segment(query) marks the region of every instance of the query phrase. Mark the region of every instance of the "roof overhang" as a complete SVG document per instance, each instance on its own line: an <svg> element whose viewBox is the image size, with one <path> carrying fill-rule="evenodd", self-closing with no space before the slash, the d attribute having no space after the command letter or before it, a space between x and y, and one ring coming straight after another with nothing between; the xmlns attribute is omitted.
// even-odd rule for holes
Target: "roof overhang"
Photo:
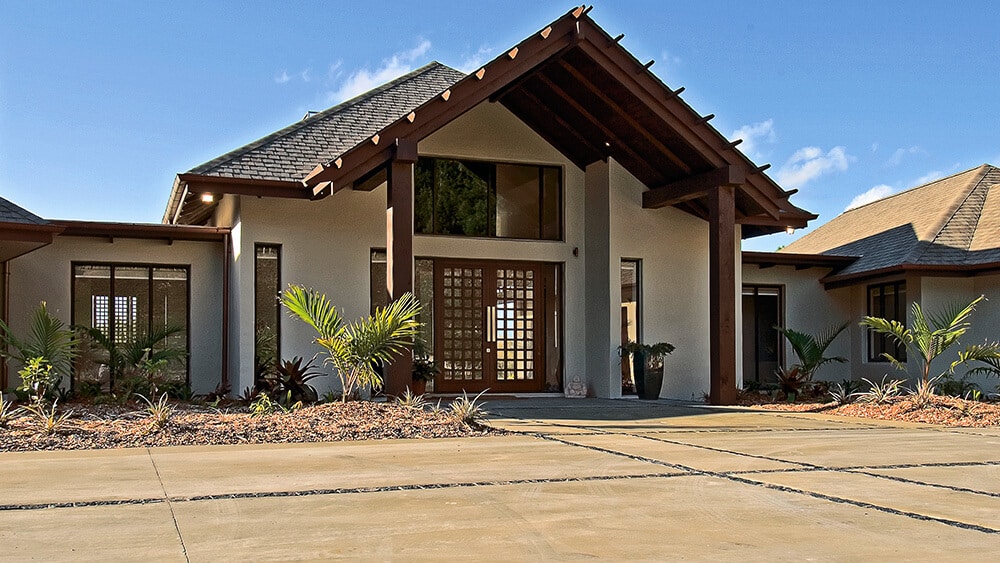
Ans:
<svg viewBox="0 0 1000 563"><path fill-rule="evenodd" d="M366 180L389 163L399 146L412 146L483 102L500 103L580 168L612 157L654 193L647 207L672 206L707 220L709 191L721 185L736 185L736 216L744 238L802 227L817 216L788 203L793 191L784 191L742 152L708 122L715 116L698 114L679 96L683 89L670 89L649 70L653 62L641 63L619 43L623 36L611 37L588 16L589 8L578 7L563 16L354 147L318 165L299 182L179 176L164 221L198 223L211 215L194 193L236 193L236 185L243 184L257 195L319 199L346 188L365 189Z"/></svg>
<svg viewBox="0 0 1000 563"><path fill-rule="evenodd" d="M826 268L838 270L855 262L860 257L852 256L844 256L771 252L765 252L743 251L742 256L742 263L756 265L762 269L777 266L793 266L799 270L811 268Z"/></svg>
<svg viewBox="0 0 1000 563"><path fill-rule="evenodd" d="M50 223L60 229L60 236L103 237L110 239L118 238L133 239L155 239L169 242L180 241L222 242L231 230L226 228L183 225L172 225L152 223L128 223L57 220Z"/></svg>
<svg viewBox="0 0 1000 563"><path fill-rule="evenodd" d="M59 234L62 230L60 226L49 224L30 224L11 222L0 222L0 262L4 262L51 244L55 235Z"/></svg>
<svg viewBox="0 0 1000 563"><path fill-rule="evenodd" d="M916 275L940 277L968 277L1000 273L1000 262L986 262L975 264L944 264L938 265L930 264L905 264L872 270L840 275L831 275L820 279L826 289L832 289L876 281L881 279L911 275Z"/></svg>

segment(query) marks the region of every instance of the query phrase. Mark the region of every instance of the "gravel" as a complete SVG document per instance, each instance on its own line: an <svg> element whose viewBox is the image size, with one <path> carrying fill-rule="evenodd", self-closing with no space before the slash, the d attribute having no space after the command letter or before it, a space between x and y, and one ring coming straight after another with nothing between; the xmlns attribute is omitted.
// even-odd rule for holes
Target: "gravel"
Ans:
<svg viewBox="0 0 1000 563"><path fill-rule="evenodd" d="M860 402L839 406L834 403L783 403L749 399L742 401L744 405L770 410L802 412L818 412L828 414L861 418L924 423L955 427L987 427L1000 426L1000 404L991 402L973 401L947 396L933 396L927 405L919 408L909 397L901 396L892 399L885 404L879 404Z"/></svg>
<svg viewBox="0 0 1000 563"><path fill-rule="evenodd" d="M33 415L21 413L0 430L0 451L66 450L164 446L318 442L389 439L415 439L482 436L504 433L487 426L466 424L457 420L447 411L435 412L404 407L393 403L355 402L312 405L292 412L252 417L246 407L215 408L185 404L175 404L173 413L163 429L156 428L146 412L139 405L125 406L68 404L61 412L72 411L72 416L52 435L45 434L40 421Z"/></svg>

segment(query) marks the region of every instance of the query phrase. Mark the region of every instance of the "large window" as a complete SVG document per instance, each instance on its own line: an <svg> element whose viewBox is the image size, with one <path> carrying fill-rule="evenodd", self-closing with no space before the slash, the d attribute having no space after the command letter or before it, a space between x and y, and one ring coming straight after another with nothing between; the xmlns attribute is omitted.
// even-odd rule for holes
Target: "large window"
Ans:
<svg viewBox="0 0 1000 563"><path fill-rule="evenodd" d="M906 325L906 295L905 282L900 281L868 286L868 315L897 321ZM873 362L884 362L888 361L882 354L887 353L901 361L906 361L906 349L886 335L869 330L868 347L868 361Z"/></svg>
<svg viewBox="0 0 1000 563"><path fill-rule="evenodd" d="M620 344L624 345L628 342L639 342L641 337L640 328L640 320L641 308L640 295L641 261L633 259L622 259L620 266L621 295L620 326ZM632 364L628 359L626 355L621 363L622 379L622 390L623 394L635 393L634 376L632 372Z"/></svg>
<svg viewBox="0 0 1000 563"><path fill-rule="evenodd" d="M72 291L73 295L72 315L73 324L98 329L116 345L123 346L145 337L155 330L170 327L178 327L182 329L156 344L161 349L173 348L188 352L189 302L189 269L185 266L160 266L113 264L77 264L73 265ZM100 365L95 355L85 350L76 366L75 379L111 386L107 368ZM168 381L189 383L187 355L167 365L163 374Z"/></svg>
<svg viewBox="0 0 1000 563"><path fill-rule="evenodd" d="M782 366L784 354L784 339L775 327L784 326L783 313L783 289L779 286L744 285L742 293L743 351L743 375L744 383L754 382L765 383L776 381L776 370Z"/></svg>
<svg viewBox="0 0 1000 563"><path fill-rule="evenodd" d="M255 244L254 298L255 302L254 317L255 339L255 368L259 376L274 369L280 357L280 306L278 295L280 290L281 252L281 245L267 244Z"/></svg>
<svg viewBox="0 0 1000 563"><path fill-rule="evenodd" d="M562 235L562 184L560 168L552 166L509 164L438 158L419 158L415 168L415 233L545 240L559 240Z"/></svg>

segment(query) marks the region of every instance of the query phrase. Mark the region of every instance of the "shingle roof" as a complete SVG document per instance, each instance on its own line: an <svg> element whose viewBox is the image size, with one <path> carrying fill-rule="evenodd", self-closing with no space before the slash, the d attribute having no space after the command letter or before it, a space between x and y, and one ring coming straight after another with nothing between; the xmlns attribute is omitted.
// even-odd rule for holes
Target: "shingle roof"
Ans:
<svg viewBox="0 0 1000 563"><path fill-rule="evenodd" d="M12 223L34 225L47 225L48 222L34 214L1 197L0 198L0 223Z"/></svg>
<svg viewBox="0 0 1000 563"><path fill-rule="evenodd" d="M425 66L354 98L304 119L285 128L194 168L189 173L212 176L267 180L282 180L299 181L319 163L330 161L450 87L465 74L435 61Z"/></svg>
<svg viewBox="0 0 1000 563"><path fill-rule="evenodd" d="M856 262L838 272L838 276L865 272L904 265L949 266L974 265L1000 261L1000 168L986 164L847 211L783 248L780 252L860 256Z"/></svg>

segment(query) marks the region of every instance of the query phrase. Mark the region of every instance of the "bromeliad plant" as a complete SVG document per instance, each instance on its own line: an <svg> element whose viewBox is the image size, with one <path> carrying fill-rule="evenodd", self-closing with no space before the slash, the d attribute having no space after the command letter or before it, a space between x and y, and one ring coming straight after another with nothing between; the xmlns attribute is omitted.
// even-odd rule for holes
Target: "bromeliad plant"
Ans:
<svg viewBox="0 0 1000 563"><path fill-rule="evenodd" d="M798 359L798 363L791 367L790 371L798 372L802 382L811 381L817 372L823 365L833 362L841 363L848 362L847 358L839 356L829 357L825 355L827 349L837 337L849 326L849 322L831 327L817 335L801 332L783 327L775 326L774 328L784 336Z"/></svg>
<svg viewBox="0 0 1000 563"><path fill-rule="evenodd" d="M961 362L980 358L967 355L952 363L949 369L934 377L930 375L931 363L958 342L971 326L969 320L976 307L986 298L982 295L966 305L958 304L932 314L925 314L919 303L914 302L911 307L912 325L908 328L898 321L875 317L866 316L860 324L871 329L879 334L886 334L920 361L920 384L929 390L932 386L932 380L937 379L952 371ZM906 363L889 353L881 354L898 370L908 372Z"/></svg>
<svg viewBox="0 0 1000 563"><path fill-rule="evenodd" d="M374 366L389 363L395 355L403 351L418 336L420 324L417 320L421 307L417 299L410 293L406 293L388 306L379 308L370 316L351 323L346 322L342 314L324 294L301 286L291 285L280 295L281 302L291 315L300 319L312 327L319 334L315 340L327 352L326 362L334 367L341 382L341 400L345 401L356 396L364 386L374 390L382 387L382 379Z"/></svg>

